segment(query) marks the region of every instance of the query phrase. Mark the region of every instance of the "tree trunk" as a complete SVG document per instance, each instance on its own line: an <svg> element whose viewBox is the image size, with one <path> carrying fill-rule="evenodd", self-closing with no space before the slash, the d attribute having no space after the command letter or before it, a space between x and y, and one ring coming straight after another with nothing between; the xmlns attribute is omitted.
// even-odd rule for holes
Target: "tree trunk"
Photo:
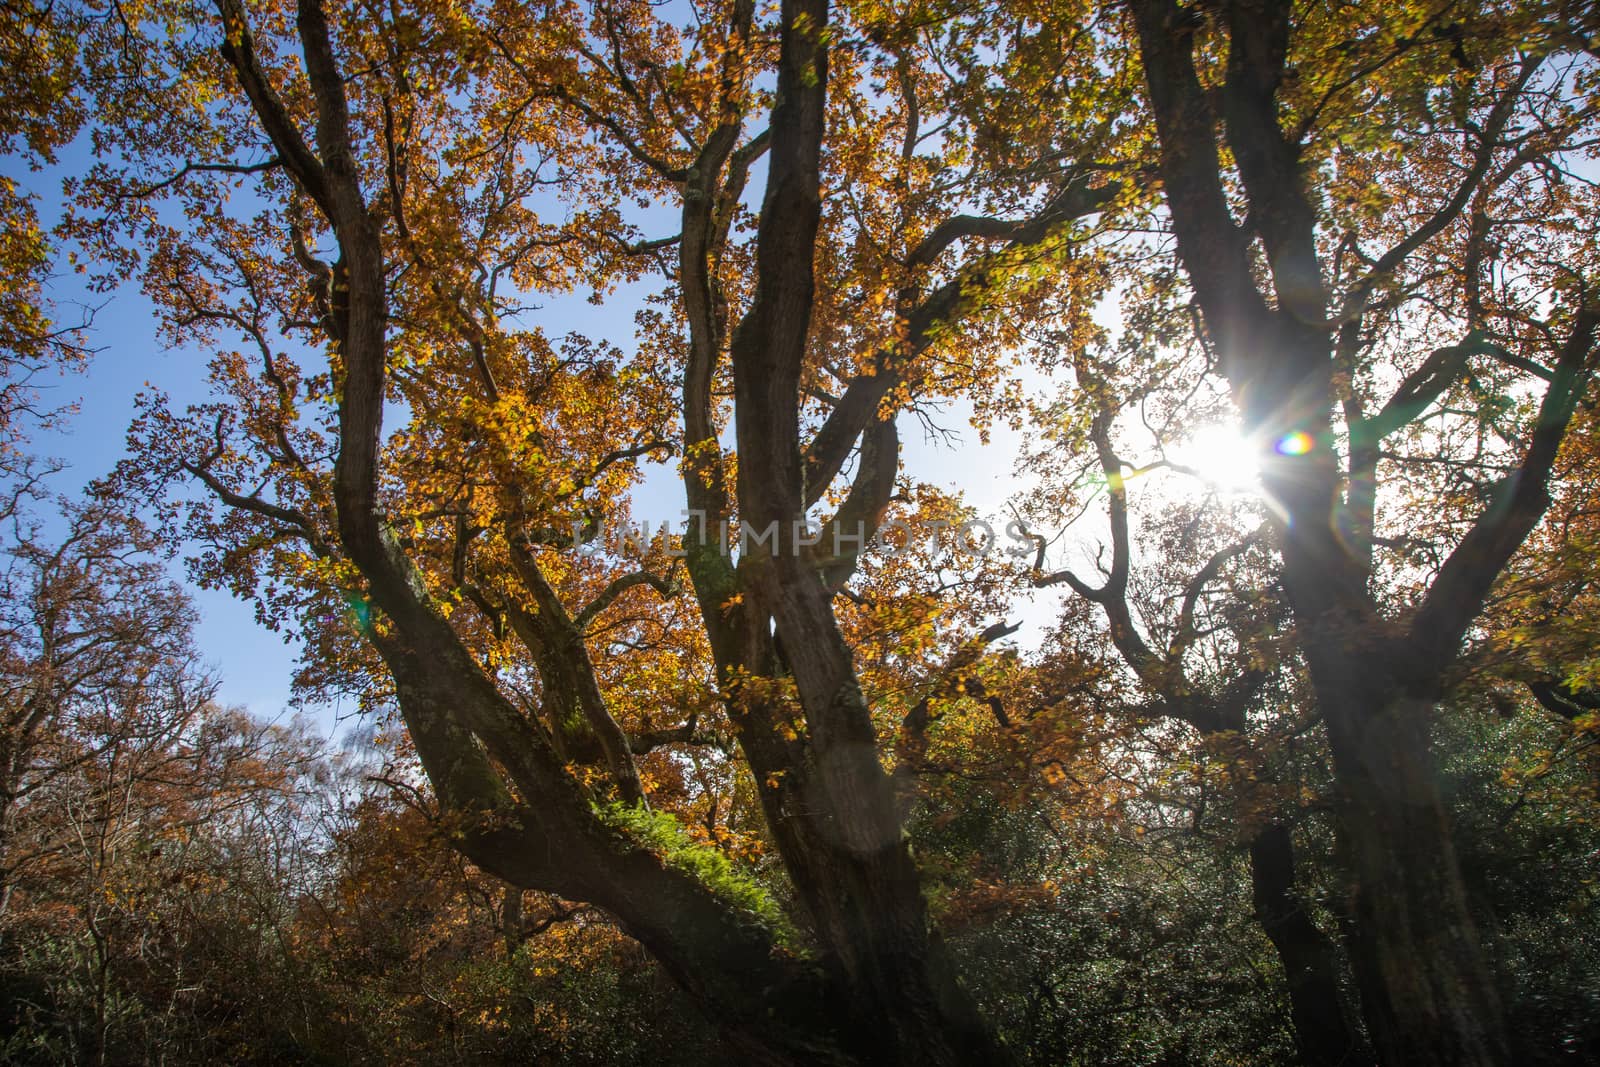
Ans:
<svg viewBox="0 0 1600 1067"><path fill-rule="evenodd" d="M750 307L731 336L739 520L753 530L771 532L763 549L742 545L739 571L753 612L743 618L742 648L718 654L720 671L759 664L767 677L791 676L800 707L804 731L789 747L772 736L773 715L746 705L739 737L763 786L763 807L786 866L814 921L824 965L846 1000L848 1024L864 1062L888 1064L1003 1064L1010 1058L956 979L943 945L933 931L890 781L881 765L874 726L818 565L797 532L807 513L807 478L801 431L801 382L809 351L822 197L822 152L828 79L828 0L784 0L766 189L757 236L755 282ZM700 588L704 616L726 611Z"/></svg>
<svg viewBox="0 0 1600 1067"><path fill-rule="evenodd" d="M1312 1067L1363 1067L1374 1063L1373 1052L1347 1020L1338 980L1340 965L1332 940L1318 928L1294 895L1295 858L1291 833L1284 824L1271 824L1255 836L1249 846L1255 915L1277 951L1285 973L1296 1040L1304 1061Z"/></svg>
<svg viewBox="0 0 1600 1067"><path fill-rule="evenodd" d="M1353 884L1354 937L1351 950L1369 1032L1381 1063L1398 1067L1493 1065L1511 1062L1499 999L1468 905L1427 741L1430 707L1423 701L1398 698L1384 702L1378 711L1355 715L1351 706L1325 701L1342 814L1342 845Z"/></svg>

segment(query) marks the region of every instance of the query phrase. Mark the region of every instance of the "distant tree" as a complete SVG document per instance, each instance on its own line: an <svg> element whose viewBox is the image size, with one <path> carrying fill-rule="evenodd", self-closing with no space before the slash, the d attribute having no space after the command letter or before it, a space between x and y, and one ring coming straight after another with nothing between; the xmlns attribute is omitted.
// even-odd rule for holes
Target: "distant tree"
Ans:
<svg viewBox="0 0 1600 1067"><path fill-rule="evenodd" d="M181 733L210 696L210 686L198 675L192 638L194 607L152 553L151 535L139 523L96 503L68 507L60 520L66 530L52 538L45 524L24 509L8 518L10 544L0 565L0 917L20 872L55 853L72 829L59 825L41 838L42 828L25 829L34 797L58 788L98 760L117 757L126 745L159 749Z"/></svg>
<svg viewBox="0 0 1600 1067"><path fill-rule="evenodd" d="M314 740L294 730L262 725L214 703L216 685L195 664L193 606L152 554L149 535L137 522L92 503L69 508L53 525L15 518L0 591L3 686L0 725L0 977L11 1036L4 1052L10 1060L96 1063L208 1058L227 1043L226 1013L281 985L272 979L253 990L240 973L279 953L270 938L284 934L293 918L295 891L307 883L328 764Z"/></svg>

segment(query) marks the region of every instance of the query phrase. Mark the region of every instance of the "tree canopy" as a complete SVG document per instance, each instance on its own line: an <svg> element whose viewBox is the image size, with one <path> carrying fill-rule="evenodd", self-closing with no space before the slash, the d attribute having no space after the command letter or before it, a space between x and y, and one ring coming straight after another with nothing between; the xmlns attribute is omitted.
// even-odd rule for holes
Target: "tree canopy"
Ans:
<svg viewBox="0 0 1600 1067"><path fill-rule="evenodd" d="M1497 1064L1582 1058L1600 1038L1593 934L1552 955L1551 931L1593 912L1597 671L1592 635L1595 373L1600 357L1600 19L1568 1L1412 5L1231 0L963 4L729 0L407 4L159 0L39 5L5 7L5 150L25 163L81 152L52 227L10 179L0 186L0 370L17 548L7 599L3 763L0 873L12 893L12 851L72 824L72 794L119 799L93 825L206 824L221 865L173 877L236 879L280 944L228 937L257 967L338 973L380 1004L357 1038L309 1018L361 1012L352 995L319 984L265 1047L363 1061L390 1039L421 1060L442 1048L408 983L453 982L452 1001L486 1005L468 1037L452 1007L450 1056L578 1056L572 1033L606 1032L604 1062L651 1058L651 1026L698 1054L769 1064L1163 1062ZM93 326L52 323L52 262L109 294L136 280L169 346L209 354L205 403L141 392L124 457L67 510L65 538L23 518L38 483L21 450L34 368L87 361ZM194 580L252 601L263 624L301 642L304 699L354 698L379 736L367 786L333 784L352 761L219 709L190 661L191 607L159 575L159 553L186 553ZM902 437L959 413L1026 442L1006 515L983 515L914 461ZM113 1051L110 928L79 904L98 961L91 1040L67 1027L26 1048ZM249 852L230 813L282 828L276 852ZM137 759L102 766L122 745L185 764L181 786ZM60 888L19 880L35 930ZM1217 426L1238 439L1220 462L1195 444ZM118 996L178 996L149 973ZM113 878L104 855L56 883ZM1535 840L1571 865L1533 875ZM203 1024L170 1039L204 1056Z"/></svg>

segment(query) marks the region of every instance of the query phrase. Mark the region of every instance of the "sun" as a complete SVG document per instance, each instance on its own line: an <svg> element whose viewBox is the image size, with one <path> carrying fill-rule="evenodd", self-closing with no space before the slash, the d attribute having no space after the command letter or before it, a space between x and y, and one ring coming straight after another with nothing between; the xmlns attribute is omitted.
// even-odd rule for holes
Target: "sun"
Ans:
<svg viewBox="0 0 1600 1067"><path fill-rule="evenodd" d="M1171 450L1172 460L1178 465L1193 471L1207 483L1229 493L1246 493L1258 489L1260 472L1257 447L1234 427L1222 424L1209 424L1198 428L1184 440L1177 442Z"/></svg>

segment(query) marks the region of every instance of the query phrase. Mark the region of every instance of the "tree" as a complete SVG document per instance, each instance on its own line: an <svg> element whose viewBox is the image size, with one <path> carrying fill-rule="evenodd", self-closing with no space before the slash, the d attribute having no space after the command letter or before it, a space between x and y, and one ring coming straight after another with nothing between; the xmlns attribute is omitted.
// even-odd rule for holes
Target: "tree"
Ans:
<svg viewBox="0 0 1600 1067"><path fill-rule="evenodd" d="M4 699L0 706L0 976L8 1034L4 1056L20 1062L119 1062L177 1057L198 1061L228 1045L227 1017L271 986L251 990L246 974L273 950L272 936L287 926L292 899L287 883L304 880L305 844L315 824L301 808L316 771L326 769L318 744L297 730L262 725L214 703L216 684L195 665L193 605L150 551L151 535L137 521L92 501L71 507L52 525L15 515L0 599Z"/></svg>
<svg viewBox="0 0 1600 1067"><path fill-rule="evenodd" d="M1222 374L1259 449L1299 645L1333 754L1341 839L1353 884L1353 953L1369 1030L1384 1063L1500 1063L1509 1056L1498 996L1467 903L1429 748L1429 722L1457 653L1495 581L1546 510L1551 473L1595 368L1595 250L1587 190L1563 179L1565 154L1584 151L1593 130L1592 75L1579 57L1586 40L1561 9L1416 15L1404 30L1390 24L1335 46L1333 28L1377 27L1359 12L1296 14L1289 5L1236 3L1199 11L1163 1L1132 3L1173 232ZM1363 162L1343 145L1362 136L1375 105L1387 110L1408 178L1377 154ZM1445 452L1466 493L1416 474L1426 450L1499 436L1472 456ZM1379 515L1378 492L1395 485L1397 515L1434 514L1391 541ZM1538 402L1498 403L1494 391L1524 374L1546 383ZM1435 436L1414 434L1415 452L1390 443L1443 401ZM1460 337L1424 355L1424 335ZM1409 564L1427 571L1424 581L1392 572Z"/></svg>
<svg viewBox="0 0 1600 1067"><path fill-rule="evenodd" d="M164 741L181 730L196 701L192 643L193 607L150 554L150 535L138 524L98 504L66 509L64 535L51 540L27 511L11 516L13 537L0 581L0 781L0 917L21 869L56 852L61 841L17 832L35 795L52 788L123 744Z"/></svg>
<svg viewBox="0 0 1600 1067"><path fill-rule="evenodd" d="M1215 764L1221 776L1257 787L1217 791L1212 807L1231 807L1250 870L1254 915L1276 949L1286 980L1299 1051L1308 1064L1370 1063L1364 1037L1346 1009L1339 949L1297 890L1297 863L1293 835L1301 804L1290 773L1282 771L1284 749L1306 725L1293 711L1301 696L1281 666L1286 607L1275 587L1280 579L1260 514L1208 498L1198 506L1167 501L1163 514L1148 517L1136 546L1129 480L1168 461L1137 465L1112 440L1121 401L1127 405L1163 404L1169 373L1119 396L1110 373L1085 351L1075 360L1076 389L1038 414L1040 422L1083 422L1080 412L1090 412L1081 437L1070 432L1051 449L1069 454L1064 477L1045 477L1035 492L1028 512L1045 517L1070 510L1087 484L1107 499L1111 558L1098 585L1087 582L1070 568L1046 571L1047 539L1037 534L1032 581L1042 587L1064 584L1104 617L1104 628L1085 640L1108 640L1136 687L1118 714L1136 723L1162 723L1198 738L1197 750L1178 749L1166 762ZM1123 343L1135 349L1135 365L1151 362L1139 348L1146 339L1139 330L1129 330ZM1089 472L1079 473L1069 459L1081 444L1090 450ZM1152 573L1140 580L1134 561L1142 555Z"/></svg>
<svg viewBox="0 0 1600 1067"><path fill-rule="evenodd" d="M270 1048L303 1044L307 1008L319 990L306 984L302 961L284 944L293 914L294 890L305 881L319 791L308 787L315 771L327 769L315 742L293 730L260 724L189 693L168 693L116 709L121 719L145 723L139 732L128 729L33 796L18 827L22 836L48 845L17 877L13 908L6 918L7 1059L20 1062L271 1061ZM157 706L166 713L152 731Z"/></svg>
<svg viewBox="0 0 1600 1067"><path fill-rule="evenodd" d="M138 499L162 499L174 475L198 479L230 512L192 512L190 529L214 546L206 576L259 596L269 619L295 612L343 679L384 677L434 789L473 862L510 884L600 906L644 945L757 1062L997 1062L1007 1058L972 1005L929 918L877 732L839 617L860 548L795 527L821 505L835 508L826 530L870 536L893 501L899 457L894 412L987 381L1009 335L1007 315L1043 304L1085 313L1089 294L1060 285L1085 226L1118 192L1093 166L1062 173L1062 153L1040 144L1014 154L974 98L993 25L963 16L787 3L771 23L745 2L701 5L684 31L637 5L423 8L245 8L228 0L211 18L182 3L159 11L193 35L141 41L108 24L84 46L104 66L99 117L118 134L117 152L84 181L77 233L119 270L134 263L124 224L141 240L146 282L176 340L242 336L251 354L223 353L212 370L224 399L185 418L150 397L124 487ZM704 734L735 738L806 931L790 944L753 888L705 863L643 810L652 782L681 772L656 747L705 744ZM643 342L632 357L579 337L557 344L516 321L525 296L581 284L601 291L663 259L669 304L642 316ZM618 526L640 457L677 455L692 521L675 578L667 543L592 554L567 532ZM915 666L965 643L971 632L956 609L898 652ZM626 197L674 203L678 234L640 240L622 214ZM1076 99L1060 102L1090 159L1111 137ZM172 191L199 225L170 227L150 213L149 198ZM650 726L650 699L688 696L673 724ZM673 594L687 576L700 618L650 600ZM545 221L544 183L577 205L565 220ZM765 536L724 554L719 532L727 523ZM923 17L953 18L948 41L920 35ZM1065 56L1086 77L1096 65L1092 46ZM767 172L759 206L745 189L760 162ZM386 437L385 415L404 410L410 423ZM925 53L946 53L961 75L940 72ZM679 658L649 663L668 637ZM227 199L248 178L247 208Z"/></svg>

